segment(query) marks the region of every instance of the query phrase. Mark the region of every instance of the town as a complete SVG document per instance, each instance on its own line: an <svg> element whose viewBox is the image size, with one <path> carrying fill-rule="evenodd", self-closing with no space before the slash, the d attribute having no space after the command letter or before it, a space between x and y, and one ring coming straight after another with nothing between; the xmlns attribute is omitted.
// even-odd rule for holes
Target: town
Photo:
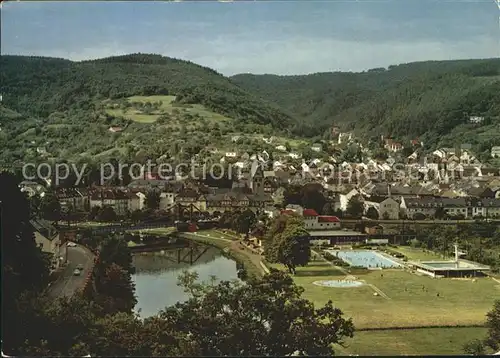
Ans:
<svg viewBox="0 0 500 358"><path fill-rule="evenodd" d="M126 2L50 2L2 1L2 55L0 59L0 231L2 243L2 357L69 357L424 356L500 356L500 66L496 7L500 0L481 2L431 1L260 1L248 2L221 0L212 3L174 0Z"/></svg>

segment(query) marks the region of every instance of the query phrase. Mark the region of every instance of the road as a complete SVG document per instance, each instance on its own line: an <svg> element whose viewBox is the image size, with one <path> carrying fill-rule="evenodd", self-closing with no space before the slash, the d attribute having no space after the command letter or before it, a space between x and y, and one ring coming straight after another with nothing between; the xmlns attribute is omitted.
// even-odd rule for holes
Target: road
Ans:
<svg viewBox="0 0 500 358"><path fill-rule="evenodd" d="M94 254L90 251L82 246L79 245L75 247L68 247L68 263L64 270L56 281L52 283L49 289L49 296L56 298L56 297L67 296L71 296L79 289L83 287L87 275L92 266L94 258ZM80 276L74 276L73 273L78 265L82 265L84 269Z"/></svg>

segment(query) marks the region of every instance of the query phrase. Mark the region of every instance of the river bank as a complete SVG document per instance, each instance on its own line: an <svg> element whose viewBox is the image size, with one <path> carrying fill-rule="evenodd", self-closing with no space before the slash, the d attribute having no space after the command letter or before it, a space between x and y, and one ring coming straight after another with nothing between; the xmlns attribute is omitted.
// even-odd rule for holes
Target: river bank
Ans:
<svg viewBox="0 0 500 358"><path fill-rule="evenodd" d="M260 255L253 253L250 249L246 248L235 236L234 240L228 239L229 235L225 234L220 234L216 231L211 230L206 232L188 233L181 233L180 235L188 239L194 240L205 244L217 247L227 254L236 261L244 266L249 276L253 276L259 278L263 276L266 272L262 264L262 258Z"/></svg>

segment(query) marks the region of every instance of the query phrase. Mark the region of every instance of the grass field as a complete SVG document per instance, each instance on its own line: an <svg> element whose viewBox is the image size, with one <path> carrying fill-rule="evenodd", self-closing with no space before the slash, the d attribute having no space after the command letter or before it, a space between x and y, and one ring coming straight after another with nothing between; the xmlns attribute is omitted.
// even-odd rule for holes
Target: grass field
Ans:
<svg viewBox="0 0 500 358"><path fill-rule="evenodd" d="M111 115L124 117L140 123L154 123L160 117L162 113L173 114L175 110L188 113L192 115L198 115L207 119L215 121L230 121L231 119L222 115L213 112L198 104L195 104L187 106L180 106L173 103L175 96L133 96L126 99L130 102L139 102L143 103L148 102L157 102L161 101L162 103L158 110L150 114L144 114L134 108L130 108L126 110L109 108L105 111Z"/></svg>
<svg viewBox="0 0 500 358"><path fill-rule="evenodd" d="M500 285L490 278L479 279L475 282L449 279L435 279L425 276L420 276L401 270L372 271L368 270L352 270L352 274L369 284L358 288L333 288L314 285L314 281L329 279L341 279L344 274L326 262L312 262L309 266L299 269L295 278L296 282L305 288L305 296L317 304L322 305L330 299L349 316L352 317L357 328L377 328L425 326L440 325L465 325L482 324L486 313L491 309L493 302L500 294ZM387 295L389 299L372 295L375 291L370 285L374 286Z"/></svg>
<svg viewBox="0 0 500 358"><path fill-rule="evenodd" d="M446 259L442 255L429 251L425 251L425 252L421 249L408 246L401 246L397 248L392 248L390 249L399 252L407 257L411 261L422 261L441 260Z"/></svg>
<svg viewBox="0 0 500 358"><path fill-rule="evenodd" d="M380 355L384 356L407 355L459 355L464 354L463 347L465 343L474 339L483 339L486 334L486 329L477 327L466 327L462 328L428 328L408 330L359 331L355 332L354 337L345 341L347 347L335 347L336 355L347 355L351 354L362 355Z"/></svg>

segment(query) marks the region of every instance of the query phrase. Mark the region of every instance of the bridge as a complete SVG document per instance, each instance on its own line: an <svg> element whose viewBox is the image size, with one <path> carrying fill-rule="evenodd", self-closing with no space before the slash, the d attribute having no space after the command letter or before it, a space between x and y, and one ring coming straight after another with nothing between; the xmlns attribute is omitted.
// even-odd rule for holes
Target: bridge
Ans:
<svg viewBox="0 0 500 358"><path fill-rule="evenodd" d="M132 253L139 253L155 251L161 251L161 257L165 258L170 261L176 264L187 264L192 265L202 258L210 249L210 246L199 243L188 239L177 237L171 237L170 239L158 241L152 243L139 245L130 247Z"/></svg>

